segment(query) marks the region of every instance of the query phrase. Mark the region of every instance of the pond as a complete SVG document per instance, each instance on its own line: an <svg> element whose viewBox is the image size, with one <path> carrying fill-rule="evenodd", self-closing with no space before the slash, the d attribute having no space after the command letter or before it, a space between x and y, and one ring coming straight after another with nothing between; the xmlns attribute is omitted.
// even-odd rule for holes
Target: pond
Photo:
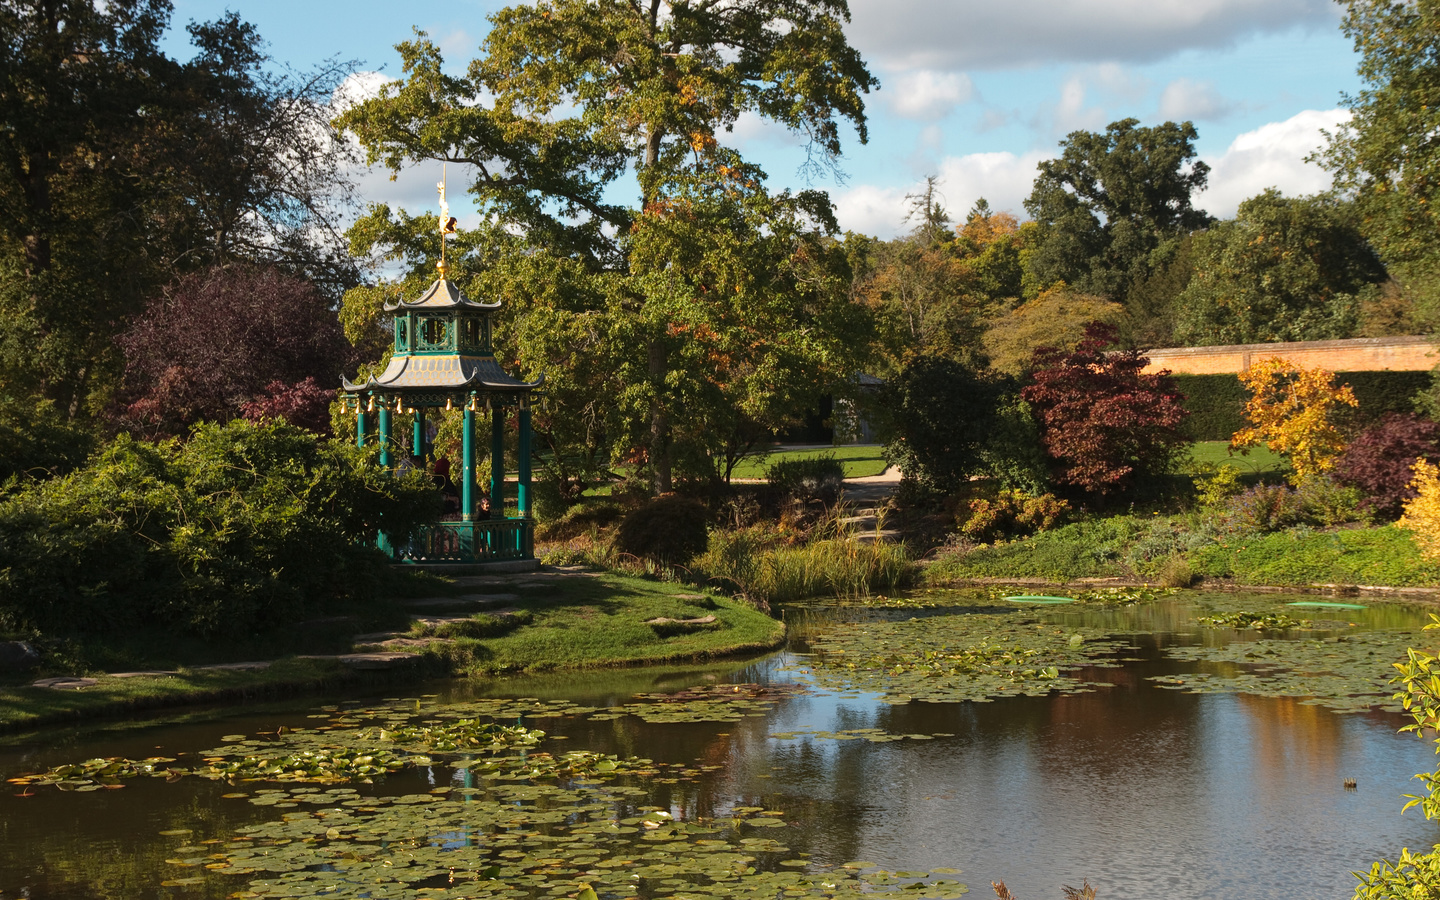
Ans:
<svg viewBox="0 0 1440 900"><path fill-rule="evenodd" d="M1087 878L1103 898L1346 898L1371 860L1440 842L1440 827L1399 808L1436 761L1429 742L1396 733L1404 718L1385 709L1387 667L1404 646L1432 643L1424 611L1390 604L1360 609L1287 606L1303 597L1188 594L1129 605L1099 596L1084 604L1024 607L981 593L931 592L874 607L826 606L787 610L791 647L764 659L707 666L446 683L392 698L352 697L244 708L137 727L57 731L0 745L0 776L14 780L0 796L0 898L443 897L781 897L873 895L944 898L994 896L988 882L1002 880L1023 900L1054 898ZM1200 625L1199 615L1269 614L1269 631Z"/></svg>

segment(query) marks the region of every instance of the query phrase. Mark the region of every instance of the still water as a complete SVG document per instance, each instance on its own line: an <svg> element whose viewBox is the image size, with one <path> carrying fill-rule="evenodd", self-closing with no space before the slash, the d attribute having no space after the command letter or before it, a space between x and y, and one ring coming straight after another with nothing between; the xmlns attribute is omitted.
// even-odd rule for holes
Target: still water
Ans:
<svg viewBox="0 0 1440 900"><path fill-rule="evenodd" d="M569 700L593 708L618 707L638 695L733 683L809 687L778 692L774 704L730 722L646 722L632 715L545 718L524 722L547 732L546 751L586 749L687 767L693 778L653 780L629 808L662 807L681 820L718 816L738 806L783 811L785 857L823 866L862 860L895 872L955 868L976 897L994 896L988 882L1002 880L1023 900L1061 897L1060 886L1088 879L1101 899L1272 898L1332 900L1351 896L1355 871L1406 846L1425 850L1440 840L1440 829L1413 810L1402 817L1403 794L1419 789L1414 773L1436 767L1431 743L1396 732L1405 720L1385 712L1337 714L1294 698L1188 693L1160 688L1148 677L1192 672L1199 664L1165 658L1164 647L1216 638L1194 627L1194 604L1188 597L1125 610L1061 609L1013 613L1108 628L1130 644L1124 666L1080 671L1079 678L1110 685L1092 692L979 702L888 704L875 694L810 687L806 641L836 621L968 613L967 609L790 611L792 647L763 659L706 667L577 674L429 686L427 704L464 703L483 696ZM277 812L234 797L236 785L190 779L134 779L122 790L64 792L51 787L13 788L0 793L0 898L223 898L244 887L244 880L217 874L190 885L161 886L181 873L167 861L184 842L231 838L238 828L279 819ZM94 757L174 756L214 747L225 736L307 727L319 703L344 710L375 698L331 698L250 708L137 728L50 732L0 746L0 778ZM364 794L407 794L459 782L460 775L439 762L356 787ZM1414 627L1422 612L1391 606L1346 614L1349 628ZM841 734L859 729L926 737L877 743Z"/></svg>

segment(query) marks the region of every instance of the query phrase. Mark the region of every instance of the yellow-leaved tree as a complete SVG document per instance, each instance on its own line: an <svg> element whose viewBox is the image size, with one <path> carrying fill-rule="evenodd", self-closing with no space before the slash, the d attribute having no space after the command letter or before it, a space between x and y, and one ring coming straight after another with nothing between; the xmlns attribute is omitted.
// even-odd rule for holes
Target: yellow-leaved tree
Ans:
<svg viewBox="0 0 1440 900"><path fill-rule="evenodd" d="M1318 368L1306 370L1276 356L1255 363L1238 377L1251 394L1244 411L1252 425L1232 435L1231 448L1241 448L1263 443L1273 451L1289 457L1293 470L1291 481L1297 485L1332 468L1346 445L1343 436L1333 420L1338 407L1358 405L1349 385L1336 385L1334 373Z"/></svg>
<svg viewBox="0 0 1440 900"><path fill-rule="evenodd" d="M1412 531L1416 542L1425 557L1440 560L1440 467L1418 458L1412 468L1414 476L1409 486L1417 492L1416 496L1405 503L1403 516L1396 524Z"/></svg>

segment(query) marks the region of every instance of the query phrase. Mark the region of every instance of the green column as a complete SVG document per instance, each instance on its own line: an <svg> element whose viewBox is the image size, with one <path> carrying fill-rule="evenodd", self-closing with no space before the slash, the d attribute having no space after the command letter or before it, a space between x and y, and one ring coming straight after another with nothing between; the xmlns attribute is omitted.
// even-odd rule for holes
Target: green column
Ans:
<svg viewBox="0 0 1440 900"><path fill-rule="evenodd" d="M391 464L390 432L391 418L391 409L383 400L378 413L378 425L380 448L380 463L383 468L390 468Z"/></svg>
<svg viewBox="0 0 1440 900"><path fill-rule="evenodd" d="M518 460L518 479L517 498L520 518L531 518L531 437L532 433L531 420L531 411L528 404L519 411Z"/></svg>
<svg viewBox="0 0 1440 900"><path fill-rule="evenodd" d="M461 495L462 519L467 522L472 521L474 512L474 489L476 480L475 449L474 443L475 417L474 413L467 404L463 414L462 437L462 476Z"/></svg>
<svg viewBox="0 0 1440 900"><path fill-rule="evenodd" d="M423 466L425 460L425 437L426 425L425 408L417 407L414 414L412 433L412 455L420 459Z"/></svg>
<svg viewBox="0 0 1440 900"><path fill-rule="evenodd" d="M492 406L491 421L491 485L490 489L491 515L493 519L505 519L504 492L505 477L504 458L504 429L505 415L504 408L497 403Z"/></svg>
<svg viewBox="0 0 1440 900"><path fill-rule="evenodd" d="M356 434L356 445L363 448L365 444L366 431L367 425L365 407L365 397L358 398Z"/></svg>

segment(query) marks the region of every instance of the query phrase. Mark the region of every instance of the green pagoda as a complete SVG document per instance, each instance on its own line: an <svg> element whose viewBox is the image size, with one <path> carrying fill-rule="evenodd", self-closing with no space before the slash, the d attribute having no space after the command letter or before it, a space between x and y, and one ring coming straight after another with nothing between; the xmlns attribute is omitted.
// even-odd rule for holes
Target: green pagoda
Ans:
<svg viewBox="0 0 1440 900"><path fill-rule="evenodd" d="M413 536L381 535L380 545L399 561L419 563L471 563L533 559L533 523L531 515L531 403L544 378L526 383L506 373L493 356L491 317L503 304L472 301L448 278L442 249L439 277L418 299L385 305L393 320L393 354L384 372L355 384L342 377L347 406L357 415L356 439L359 446L378 439L381 465L392 468L401 454L412 456L422 467L430 458L426 420L431 411L463 409L462 442L458 520L435 523ZM488 517L481 507L476 482L476 419L484 411L490 420L491 456ZM513 412L518 424L516 515L507 518L505 503L505 430ZM393 433L392 415L411 414L412 426L408 441ZM454 220L442 214L442 234L453 233ZM375 417L376 434L368 433L372 413Z"/></svg>

